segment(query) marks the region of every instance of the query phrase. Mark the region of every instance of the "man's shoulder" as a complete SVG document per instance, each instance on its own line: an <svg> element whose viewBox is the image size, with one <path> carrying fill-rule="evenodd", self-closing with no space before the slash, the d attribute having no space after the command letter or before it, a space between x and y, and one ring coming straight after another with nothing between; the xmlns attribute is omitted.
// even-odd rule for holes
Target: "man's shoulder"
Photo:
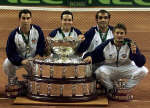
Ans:
<svg viewBox="0 0 150 108"><path fill-rule="evenodd" d="M95 27L91 27L84 35L86 36L84 37L88 37L88 40L92 41L93 38L97 30L97 29L96 25Z"/></svg>
<svg viewBox="0 0 150 108"><path fill-rule="evenodd" d="M78 28L72 27L71 27L71 31L75 30L74 31L79 35L80 34L82 34L80 30Z"/></svg>
<svg viewBox="0 0 150 108"><path fill-rule="evenodd" d="M90 31L97 30L97 27L96 26L92 26L89 30Z"/></svg>
<svg viewBox="0 0 150 108"><path fill-rule="evenodd" d="M19 27L18 27L14 29L10 32L9 38L10 36L11 38L15 36L16 33L19 33Z"/></svg>
<svg viewBox="0 0 150 108"><path fill-rule="evenodd" d="M61 28L59 27L60 28L53 29L49 34L50 37L56 37L54 36L58 33L56 32L61 32Z"/></svg>
<svg viewBox="0 0 150 108"><path fill-rule="evenodd" d="M61 32L61 28L60 27L58 28L54 29L49 33L54 33Z"/></svg>
<svg viewBox="0 0 150 108"><path fill-rule="evenodd" d="M110 25L108 26L111 31L113 31L113 29L114 27Z"/></svg>
<svg viewBox="0 0 150 108"><path fill-rule="evenodd" d="M12 33L19 32L19 27L17 27L10 32Z"/></svg>
<svg viewBox="0 0 150 108"><path fill-rule="evenodd" d="M41 30L41 27L39 25L31 24L31 27L33 27L39 30Z"/></svg>
<svg viewBox="0 0 150 108"><path fill-rule="evenodd" d="M98 27L94 26L90 28L86 33L90 34L88 33L92 34L90 33L95 33L96 30L97 32L97 28Z"/></svg>

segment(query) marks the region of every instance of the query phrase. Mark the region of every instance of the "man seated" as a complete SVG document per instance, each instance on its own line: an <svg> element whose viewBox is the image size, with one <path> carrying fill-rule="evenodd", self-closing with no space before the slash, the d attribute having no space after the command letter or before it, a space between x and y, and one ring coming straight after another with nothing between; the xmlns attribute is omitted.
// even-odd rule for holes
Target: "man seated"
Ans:
<svg viewBox="0 0 150 108"><path fill-rule="evenodd" d="M24 9L20 11L18 16L19 18L19 27L15 28L10 34L7 41L6 51L7 57L4 61L3 65L3 69L6 74L8 78L8 86L6 86L6 92L13 92L13 91L15 92L11 94L11 93L6 96L11 97L16 97L18 94L19 96L18 92L20 88L20 87L17 86L22 85L22 81L19 85L20 82L17 80L16 71L16 70L21 68L23 67L28 73L28 75L30 75L34 74L33 69L33 67L35 67L31 59L35 58L37 56L44 56L45 48L45 40L43 32L39 26L34 24L30 24L32 23L32 14L30 10Z"/></svg>
<svg viewBox="0 0 150 108"><path fill-rule="evenodd" d="M96 77L106 89L107 91L107 96L112 99L119 100L128 100L132 97L129 94L132 88L136 86L139 82L139 81L145 77L148 72L148 70L144 65L146 61L146 60L145 56L141 53L136 44L131 40L127 38L126 37L127 30L124 24L117 24L114 28L113 33L114 35L114 39L112 39L108 40L97 47L93 52L89 53L87 53L84 57L84 61L87 62L97 63L98 62L103 62L103 65L102 65L95 71Z"/></svg>

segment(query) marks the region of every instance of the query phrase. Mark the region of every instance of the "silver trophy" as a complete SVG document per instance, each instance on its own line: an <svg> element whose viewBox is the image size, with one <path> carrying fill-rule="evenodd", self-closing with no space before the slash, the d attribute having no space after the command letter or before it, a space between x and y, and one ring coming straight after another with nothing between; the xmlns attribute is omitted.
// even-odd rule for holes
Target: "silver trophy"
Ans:
<svg viewBox="0 0 150 108"><path fill-rule="evenodd" d="M81 59L79 57L75 55L75 51L77 47L80 43L80 40L78 40L73 38L67 37L69 38L65 38L62 40L58 38L52 38L48 37L47 40L50 47L51 45L51 51L52 51L51 55L51 59L53 59L53 61L60 63L70 63L74 62L75 63L80 61L77 59Z"/></svg>

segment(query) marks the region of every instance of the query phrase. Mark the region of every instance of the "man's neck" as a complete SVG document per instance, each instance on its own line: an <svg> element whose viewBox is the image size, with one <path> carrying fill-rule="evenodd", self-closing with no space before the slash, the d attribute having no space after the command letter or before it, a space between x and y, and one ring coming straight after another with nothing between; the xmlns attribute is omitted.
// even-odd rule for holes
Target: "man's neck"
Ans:
<svg viewBox="0 0 150 108"><path fill-rule="evenodd" d="M99 29L102 33L106 33L108 29L108 25L107 27L99 27Z"/></svg>
<svg viewBox="0 0 150 108"><path fill-rule="evenodd" d="M121 47L123 44L119 41L118 41L115 39L114 38L114 43L117 47Z"/></svg>
<svg viewBox="0 0 150 108"><path fill-rule="evenodd" d="M70 32L70 29L68 29L61 27L61 30L64 32Z"/></svg>
<svg viewBox="0 0 150 108"><path fill-rule="evenodd" d="M28 35L29 31L30 31L30 27L25 27L27 28L22 27L21 30L24 34Z"/></svg>

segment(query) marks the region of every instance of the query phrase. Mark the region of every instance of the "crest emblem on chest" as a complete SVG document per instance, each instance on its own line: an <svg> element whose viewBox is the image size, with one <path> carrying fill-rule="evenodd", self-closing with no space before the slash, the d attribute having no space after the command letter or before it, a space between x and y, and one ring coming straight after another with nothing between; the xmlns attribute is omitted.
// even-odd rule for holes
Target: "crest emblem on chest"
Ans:
<svg viewBox="0 0 150 108"><path fill-rule="evenodd" d="M35 44L36 43L36 39L32 39L32 43Z"/></svg>
<svg viewBox="0 0 150 108"><path fill-rule="evenodd" d="M122 54L121 56L122 58L126 58L127 56L127 54Z"/></svg>

